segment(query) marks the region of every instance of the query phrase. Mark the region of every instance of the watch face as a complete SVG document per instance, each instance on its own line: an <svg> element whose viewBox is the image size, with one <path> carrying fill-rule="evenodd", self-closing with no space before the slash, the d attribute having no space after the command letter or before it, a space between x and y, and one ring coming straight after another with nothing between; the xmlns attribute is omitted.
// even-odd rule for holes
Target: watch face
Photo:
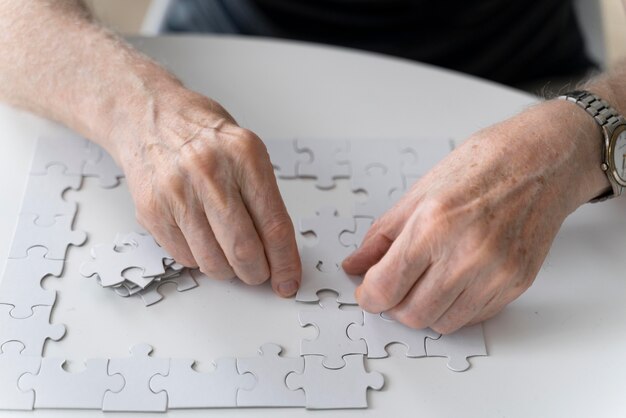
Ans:
<svg viewBox="0 0 626 418"><path fill-rule="evenodd" d="M619 176L623 183L626 183L626 130L620 133L616 140L613 154L616 174Z"/></svg>

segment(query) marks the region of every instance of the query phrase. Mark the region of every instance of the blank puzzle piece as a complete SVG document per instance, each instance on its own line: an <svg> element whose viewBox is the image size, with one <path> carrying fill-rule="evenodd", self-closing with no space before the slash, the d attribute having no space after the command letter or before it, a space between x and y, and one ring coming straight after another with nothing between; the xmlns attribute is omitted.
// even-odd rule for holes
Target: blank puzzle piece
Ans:
<svg viewBox="0 0 626 418"><path fill-rule="evenodd" d="M90 157L87 139L75 135L69 135L52 138L45 138L41 137L37 141L34 157L32 161L30 173L33 175L45 175L50 167L56 165L60 166L67 175L81 175L85 161Z"/></svg>
<svg viewBox="0 0 626 418"><path fill-rule="evenodd" d="M50 166L46 175L30 175L28 181L26 191L22 202L21 213L23 214L27 213L39 215L39 220L45 224L51 224L55 221L54 217L60 215L64 215L73 219L76 213L77 204L74 202L66 201L63 197L63 193L70 189L78 190L83 178L79 175L67 175L63 173L64 168L57 165Z"/></svg>
<svg viewBox="0 0 626 418"><path fill-rule="evenodd" d="M453 333L443 335L437 339L427 338L425 346L428 357L447 357L448 361L447 365L450 370L461 372L469 369L470 365L468 358L475 356L486 356L487 354L482 325L480 323L475 325L462 328Z"/></svg>
<svg viewBox="0 0 626 418"><path fill-rule="evenodd" d="M363 312L363 325L352 324L348 327L347 332L349 337L354 340L362 340L367 344L367 358L385 358L389 356L386 350L387 346L394 343L401 343L407 347L406 357L426 357L425 345L427 337L432 338L437 338L441 335L429 329L413 329L393 320L384 318L382 314L374 314L367 312Z"/></svg>
<svg viewBox="0 0 626 418"><path fill-rule="evenodd" d="M130 348L131 357L123 359L110 359L108 363L108 375L121 374L124 379L124 388L119 392L107 391L104 396L102 411L115 411L132 412L136 411L153 412L164 412L167 407L167 397L165 393L153 393L150 388L150 379L157 374L167 375L169 368L169 359L155 358L151 357L152 347L147 344L138 344Z"/></svg>
<svg viewBox="0 0 626 418"><path fill-rule="evenodd" d="M207 373L196 372L193 368L194 361L190 359L171 359L169 374L165 375L159 374L153 376L150 382L150 389L157 394L167 394L167 407L173 409L194 408L237 407L237 391L242 388L251 389L254 385L254 378L250 373L238 374L236 360L232 358L223 358L215 361L215 371Z"/></svg>
<svg viewBox="0 0 626 418"><path fill-rule="evenodd" d="M344 357L346 363L345 367L338 369L329 369L323 366L322 362L323 358L318 356L304 356L305 365L303 374L291 373L287 376L286 383L289 388L293 390L304 389L307 409L333 409L356 408L367 408L367 388L379 390L384 386L384 376L378 372L367 372L364 366L364 355L349 355Z"/></svg>
<svg viewBox="0 0 626 418"><path fill-rule="evenodd" d="M398 173L394 174L385 168L373 166L358 180L354 179L352 189L354 192L363 191L367 193L367 198L364 202L355 202L353 213L355 217L367 217L375 219L382 215L395 204L403 194L405 190L404 178Z"/></svg>
<svg viewBox="0 0 626 418"><path fill-rule="evenodd" d="M83 170L83 175L86 177L97 177L99 180L100 186L104 188L113 188L119 185L119 179L124 177L124 173L109 154L104 149L93 143L89 143L90 155L90 159L85 164Z"/></svg>
<svg viewBox="0 0 626 418"><path fill-rule="evenodd" d="M45 247L47 250L45 258L55 260L64 260L66 256L66 252L69 245L81 246L86 241L87 237L85 231L72 230L73 216L63 215L58 215L54 217L54 223L48 226L37 224L39 216L35 214L26 213L19 215L17 227L15 231L9 256L9 258L22 258L26 257L29 249L35 247Z"/></svg>
<svg viewBox="0 0 626 418"><path fill-rule="evenodd" d="M124 379L120 374L108 375L108 359L92 359L86 361L85 370L77 373L67 372L63 367L65 360L52 358L42 358L41 367L38 373L23 374L19 381L19 388L24 391L34 390L35 398L34 408L65 409L101 409L106 391L120 392L124 386Z"/></svg>
<svg viewBox="0 0 626 418"><path fill-rule="evenodd" d="M356 227L354 218L340 217L336 208L326 206L318 209L314 218L306 218L300 219L299 228L301 233L313 232L317 238L316 244L312 247L315 250L310 252L311 256L315 256L317 261L321 262L325 269L332 269L332 266L339 265L356 247L343 245L339 238L342 233L346 231L350 231L354 232Z"/></svg>
<svg viewBox="0 0 626 418"><path fill-rule="evenodd" d="M139 290L137 293L141 298L146 306L152 305L162 300L163 296L159 291L160 287L164 285L175 285L178 292L183 292L194 288L198 286L198 284L191 274L189 270L186 270L179 275L170 279L166 279L150 284L147 288Z"/></svg>
<svg viewBox="0 0 626 418"><path fill-rule="evenodd" d="M52 306L34 306L32 315L23 319L15 319L9 314L13 307L10 305L0 305L0 345L10 341L20 341L24 346L23 355L34 356L41 356L43 353L43 348L46 340L51 339L57 341L61 339L65 334L66 330L65 326L61 324L50 324L49 322Z"/></svg>
<svg viewBox="0 0 626 418"><path fill-rule="evenodd" d="M345 156L342 158L342 153L347 153L349 146L348 141L330 141L307 139L296 139L296 150L302 152L310 152L313 158L307 162L298 162L297 167L297 173L299 177L317 179L316 184L319 189L329 189L335 186L335 179L342 178L348 178L350 175L350 169L349 162Z"/></svg>
<svg viewBox="0 0 626 418"><path fill-rule="evenodd" d="M32 307L37 306L52 306L56 298L56 291L42 288L41 281L48 276L60 276L62 272L64 263L62 260L52 260L45 258L47 249L42 247L33 247L28 250L28 257L16 259L7 259L0 286L0 304L7 304L15 306L10 313L14 318L27 318L33 314Z"/></svg>
<svg viewBox="0 0 626 418"><path fill-rule="evenodd" d="M277 173L277 178L288 179L292 179L297 177L297 166L301 163L309 163L312 159L312 154L306 151L302 152L296 149L296 140L287 140L271 139L269 140L264 140L271 162Z"/></svg>
<svg viewBox="0 0 626 418"><path fill-rule="evenodd" d="M18 387L18 381L21 376L26 373L37 373L39 369L41 360L41 356L31 356L23 354L24 346L20 341L9 341L4 343L0 343L0 410L32 410L34 406L34 392L22 392Z"/></svg>
<svg viewBox="0 0 626 418"><path fill-rule="evenodd" d="M364 354L368 352L365 342L361 340L353 340L348 337L347 330L351 324L363 325L363 311L355 311L341 310L338 303L332 298L326 297L320 301L319 309L302 311L299 314L300 323L303 327L312 325L319 331L315 340L301 340L301 355L312 355L323 356L323 366L332 369L338 369L345 366L344 357L351 354Z"/></svg>
<svg viewBox="0 0 626 418"><path fill-rule="evenodd" d="M355 297L355 291L362 281L362 277L353 275L349 275L339 266L334 264L328 269L324 270L317 257L309 256L309 251L306 247L301 250L302 256L302 280L295 299L300 302L315 302L319 301L318 293L324 290L328 290L337 294L337 302L344 304L357 304Z"/></svg>
<svg viewBox="0 0 626 418"><path fill-rule="evenodd" d="M302 373L304 369L304 361L303 357L289 358L280 356L282 348L275 344L268 343L260 347L258 357L252 358L237 358L237 368L240 373L252 373L257 381L254 387L249 390L239 390L237 394L237 405L248 407L303 407L305 403L304 394L300 391L293 391L288 388L285 382L287 375L292 372Z"/></svg>

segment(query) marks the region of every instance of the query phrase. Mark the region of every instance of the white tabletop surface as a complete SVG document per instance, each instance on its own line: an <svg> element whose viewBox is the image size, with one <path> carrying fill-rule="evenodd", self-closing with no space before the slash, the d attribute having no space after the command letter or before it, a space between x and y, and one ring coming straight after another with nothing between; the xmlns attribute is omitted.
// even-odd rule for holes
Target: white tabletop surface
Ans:
<svg viewBox="0 0 626 418"><path fill-rule="evenodd" d="M370 409L340 412L344 415L449 417L626 416L626 256L626 198L602 204L583 206L566 221L533 287L500 314L483 325L490 356L471 359L472 368L464 373L450 372L441 358L405 359L403 347L393 347L389 359L367 361L369 369L383 372L387 382L383 392L369 392ZM460 141L472 132L522 110L534 101L533 97L504 87L416 63L339 49L275 41L221 37L162 37L133 40L135 45L176 73L188 86L220 101L242 125L265 137L365 138L450 137ZM90 231L90 242L83 248L71 250L64 278L44 280L44 286L60 290L52 321L68 324L68 334L61 343L47 344L45 355L72 359L71 370L87 357L124 357L130 343L151 342L158 357L188 357L200 360L200 370L208 369L210 360L223 356L254 356L258 345L271 340L284 346L288 355L296 355L300 339L315 334L298 326L296 303L274 297L267 287L251 288L234 283L218 283L203 279L199 288L183 294L168 293L164 301L146 310L139 301L120 298L76 274L76 265L87 257L89 245L112 238L112 232L132 228L132 205L124 185L112 191L102 191L93 181L85 181L84 190L69 194L80 202L77 225ZM3 135L0 157L0 265L5 263L37 135L64 131L60 126L5 106L0 106L0 125ZM331 193L317 191L309 181L281 181L281 188L291 212L311 211L318 203L333 202L345 214L353 197L344 181ZM311 413L302 409L237 409L230 410L170 411L172 416L299 416ZM100 416L100 412L35 411L40 416ZM338 411L315 413L320 416L336 416Z"/></svg>

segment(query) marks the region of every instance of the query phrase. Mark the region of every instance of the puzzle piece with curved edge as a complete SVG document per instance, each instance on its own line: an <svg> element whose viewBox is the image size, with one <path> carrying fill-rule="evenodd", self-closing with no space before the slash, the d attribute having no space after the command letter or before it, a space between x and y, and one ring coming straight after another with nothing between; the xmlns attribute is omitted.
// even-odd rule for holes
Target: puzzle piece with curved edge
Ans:
<svg viewBox="0 0 626 418"><path fill-rule="evenodd" d="M18 381L20 377L26 373L37 373L40 367L41 356L29 356L23 354L24 346L20 341L9 341L0 345L0 410L33 410L35 397L34 392L23 392L18 387Z"/></svg>
<svg viewBox="0 0 626 418"><path fill-rule="evenodd" d="M65 360L53 358L42 358L41 366L38 373L29 373L21 376L18 385L22 391L34 390L35 396L34 408L63 409L101 409L105 392L110 391L117 392L121 391L125 384L123 377L118 374L108 375L108 359L91 359L86 361L85 370L75 373L66 371L63 367Z"/></svg>
<svg viewBox="0 0 626 418"><path fill-rule="evenodd" d="M131 357L122 359L110 359L108 363L108 375L121 374L125 383L123 388L120 392L105 391L102 407L102 411L143 412L164 412L167 407L167 394L163 393L153 393L150 388L150 379L157 374L167 375L169 368L169 359L151 357L152 347L147 344L139 344L130 348Z"/></svg>
<svg viewBox="0 0 626 418"><path fill-rule="evenodd" d="M87 234L83 231L72 230L73 216L61 215L54 216L54 224L47 226L38 224L39 215L27 213L19 215L18 222L12 242L9 258L22 258L27 257L28 250L34 247L45 247L47 250L45 258L53 260L65 260L67 249L70 245L79 246L85 243L87 239Z"/></svg>
<svg viewBox="0 0 626 418"><path fill-rule="evenodd" d="M315 302L319 301L318 292L326 290L332 291L337 294L337 302L344 304L349 304L356 305L355 291L362 281L362 277L348 274L339 266L335 264L324 270L324 265L317 261L317 257L311 254L311 250L306 247L301 250L302 258L302 280L295 299L300 302Z"/></svg>
<svg viewBox="0 0 626 418"><path fill-rule="evenodd" d="M448 357L447 365L450 370L458 372L464 371L470 368L469 357L478 356L486 356L487 354L482 325L480 323L475 325L464 327L451 334L446 334L437 339L426 338L425 346L426 352L428 357Z"/></svg>
<svg viewBox="0 0 626 418"><path fill-rule="evenodd" d="M83 175L86 177L94 177L98 178L101 187L106 188L113 188L119 185L120 179L124 177L124 173L109 154L102 148L96 144L90 142L89 146L91 158L86 161L83 170Z"/></svg>
<svg viewBox="0 0 626 418"><path fill-rule="evenodd" d="M266 147L272 164L276 172L277 177L283 179L290 179L297 178L297 165L300 163L310 163L313 157L311 153L306 151L302 152L296 149L296 140L267 139L263 141Z"/></svg>
<svg viewBox="0 0 626 418"><path fill-rule="evenodd" d="M334 409L357 408L367 408L367 388L379 390L384 386L384 376L378 372L367 372L364 366L364 355L349 355L344 357L346 364L342 369L329 369L323 366L321 356L304 356L305 365L303 374L291 373L286 378L286 385L293 390L304 389L307 409Z"/></svg>
<svg viewBox="0 0 626 418"><path fill-rule="evenodd" d="M167 395L167 407L173 409L226 407L237 407L237 391L242 388L252 388L254 384L254 378L250 373L238 374L235 358L222 358L215 361L215 371L207 373L196 372L193 368L194 360L188 359L171 359L168 375L160 373L153 376L150 381L150 389L153 393Z"/></svg>
<svg viewBox="0 0 626 418"><path fill-rule="evenodd" d="M345 231L340 234L340 242L344 245L349 247L353 246L359 249L366 235L373 223L373 219L369 217L355 217L355 223L356 227L354 232L350 231Z"/></svg>
<svg viewBox="0 0 626 418"><path fill-rule="evenodd" d="M65 326L61 324L50 324L49 322L52 306L34 306L32 315L23 319L16 319L11 316L10 312L14 307L10 305L0 305L0 345L10 341L20 341L24 346L23 355L34 356L41 356L43 353L43 348L46 340L51 339L57 341L61 339L65 334L66 330Z"/></svg>
<svg viewBox="0 0 626 418"><path fill-rule="evenodd" d="M355 311L341 310L338 303L332 298L326 296L320 301L318 309L301 311L299 315L300 324L304 327L313 325L319 332L315 340L301 340L301 355L312 355L323 356L323 364L325 368L336 369L344 367L345 363L343 359L346 355L367 353L367 348L365 342L361 340L353 340L348 337L347 330L351 324L363 325L363 316L362 311Z"/></svg>
<svg viewBox="0 0 626 418"><path fill-rule="evenodd" d="M87 140L76 135L69 134L63 136L51 138L40 137L37 141L34 157L31 164L30 174L35 175L46 175L50 167L56 165L60 166L67 175L81 175L83 172L83 167L85 163L90 156Z"/></svg>
<svg viewBox="0 0 626 418"><path fill-rule="evenodd" d="M20 213L30 213L39 215L39 221L43 224L52 224L56 215L64 215L73 218L76 213L77 206L76 202L66 201L63 197L64 192L70 189L79 190L82 180L82 176L78 175L68 175L64 173L64 168L57 165L50 166L46 175L31 175L28 180L26 191L23 199Z"/></svg>
<svg viewBox="0 0 626 418"><path fill-rule="evenodd" d="M387 346L394 343L400 343L407 347L406 357L426 357L425 345L427 337L432 338L437 338L441 335L429 329L413 329L398 322L393 320L384 318L381 314L374 314L367 312L363 312L363 325L352 324L348 327L347 332L350 339L357 340L362 340L367 344L367 358L385 358L389 355L386 350Z"/></svg>
<svg viewBox="0 0 626 418"><path fill-rule="evenodd" d="M334 265L338 265L357 247L343 245L339 238L342 233L346 231L350 231L354 232L356 227L354 218L340 217L336 208L327 206L317 209L315 218L306 218L300 219L299 226L300 233L305 233L310 232L314 233L317 239L315 245L310 247L309 253L311 257L315 257L317 261L322 263L324 267L329 269Z"/></svg>
<svg viewBox="0 0 626 418"><path fill-rule="evenodd" d="M291 358L279 356L283 349L276 344L268 343L261 346L259 350L259 356L254 358L237 358L237 368L240 373L252 373L256 379L256 384L249 390L239 390L237 394L237 406L254 407L303 407L305 403L304 393L297 391L292 391L286 385L285 381L288 374L292 372L302 373L304 369L304 361L303 357Z"/></svg>
<svg viewBox="0 0 626 418"><path fill-rule="evenodd" d="M377 219L393 206L406 190L404 177L395 169L377 166L370 166L360 179L352 178L352 189L354 192L361 191L365 191L368 196L366 200L361 202L355 202L353 213L355 217L367 217Z"/></svg>
<svg viewBox="0 0 626 418"><path fill-rule="evenodd" d="M199 285L187 269L180 274L180 275L166 279L160 279L162 280L152 282L149 286L144 289L139 290L136 294L140 296L146 306L150 306L160 301L165 297L158 290L164 285L175 285L177 292L183 292L194 288Z"/></svg>
<svg viewBox="0 0 626 418"><path fill-rule="evenodd" d="M45 258L48 249L41 247L34 247L27 250L29 255L25 258L13 259L7 259L0 286L0 304L7 304L15 306L10 313L13 318L23 319L33 315L32 306L53 306L56 298L56 291L45 289L41 286L42 280L48 276L60 277L65 263L61 260L52 260Z"/></svg>
<svg viewBox="0 0 626 418"><path fill-rule="evenodd" d="M305 162L298 162L296 171L299 177L316 179L316 186L321 189L329 189L335 187L335 180L341 178L349 178L350 174L350 167L349 162L345 155L348 151L349 145L347 141L335 141L308 139L296 139L296 150L300 152L310 152L312 155L312 160Z"/></svg>

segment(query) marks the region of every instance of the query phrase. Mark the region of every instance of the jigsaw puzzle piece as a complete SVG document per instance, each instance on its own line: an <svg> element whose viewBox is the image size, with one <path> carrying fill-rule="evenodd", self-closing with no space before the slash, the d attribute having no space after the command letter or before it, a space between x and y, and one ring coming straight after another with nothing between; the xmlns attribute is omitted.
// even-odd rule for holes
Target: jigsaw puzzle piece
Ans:
<svg viewBox="0 0 626 418"><path fill-rule="evenodd" d="M389 355L386 350L386 347L391 344L398 343L405 345L407 349L406 357L426 357L425 345L427 337L432 338L437 338L441 335L429 329L413 329L391 319L384 318L382 314L374 314L367 312L363 312L363 325L353 324L348 327L347 332L350 339L357 340L362 340L367 344L367 358L385 358Z"/></svg>
<svg viewBox="0 0 626 418"><path fill-rule="evenodd" d="M65 334L66 330L65 326L61 324L50 324L49 322L52 306L34 306L32 315L23 319L16 319L11 316L10 312L13 306L9 305L0 305L0 345L10 341L20 341L24 346L22 354L28 356L41 356L43 353L43 348L46 340L51 339L57 341L61 339Z"/></svg>
<svg viewBox="0 0 626 418"><path fill-rule="evenodd" d="M319 309L302 311L298 314L301 326L313 326L319 331L315 340L301 340L301 355L312 355L323 356L323 366L332 369L338 369L345 366L344 356L355 354L367 354L367 348L365 342L361 340L353 340L348 337L347 330L351 324L363 325L363 311L351 311L339 309L339 304L332 298L326 297L319 302Z"/></svg>
<svg viewBox="0 0 626 418"><path fill-rule="evenodd" d="M304 361L302 357L290 358L279 356L283 349L275 344L268 343L260 347L258 357L252 358L237 358L237 368L240 373L252 373L256 379L256 383L251 390L239 390L237 394L237 406L242 407L301 407L305 406L304 394L300 391L293 391L288 388L285 383L286 376L292 372L302 373L304 369Z"/></svg>
<svg viewBox="0 0 626 418"><path fill-rule="evenodd" d="M356 227L354 232L350 231L345 231L339 235L340 241L344 246L351 247L360 247L363 240L373 223L373 219L369 217L359 217L355 219L355 223Z"/></svg>
<svg viewBox="0 0 626 418"><path fill-rule="evenodd" d="M296 170L299 163L308 163L313 160L311 153L306 151L298 151L296 148L296 140L283 140L271 139L269 140L264 140L272 165L277 173L277 177L283 179L290 179L297 178L298 175Z"/></svg>
<svg viewBox="0 0 626 418"><path fill-rule="evenodd" d="M348 141L336 141L305 139L296 139L296 150L302 152L310 152L313 158L307 162L299 162L297 165L297 175L304 178L312 178L316 179L316 186L321 189L329 189L334 187L336 178L350 178L350 166L346 154L349 148Z"/></svg>
<svg viewBox="0 0 626 418"><path fill-rule="evenodd" d="M333 265L338 265L357 247L351 246L344 246L341 242L339 238L342 233L346 231L350 231L354 232L356 227L354 218L340 217L336 208L330 207L324 207L317 209L315 218L304 218L299 221L299 231L303 233L313 232L317 239L315 245L311 247L315 250L310 252L311 256L315 256L317 261L322 263L326 269L331 269Z"/></svg>
<svg viewBox="0 0 626 418"><path fill-rule="evenodd" d="M56 165L60 166L66 175L74 175L78 176L82 175L83 166L89 157L88 141L85 139L76 135L68 134L60 137L50 138L38 138L34 156L31 165L30 175L46 175L50 167Z"/></svg>
<svg viewBox="0 0 626 418"><path fill-rule="evenodd" d="M65 260L67 249L70 245L78 246L83 245L87 238L87 234L83 231L72 230L73 216L63 215L58 215L54 217L54 224L47 226L38 224L39 215L28 213L19 215L18 222L12 242L9 258L22 258L27 257L28 250L34 247L45 247L47 250L45 258L53 260Z"/></svg>
<svg viewBox="0 0 626 418"><path fill-rule="evenodd" d="M318 356L304 356L305 365L303 374L291 373L286 378L286 385L293 390L304 389L307 409L334 409L357 408L367 408L367 388L379 390L384 386L384 376L378 372L367 372L364 366L364 355L349 355L344 357L346 364L342 369L329 369L323 366L322 362L323 358Z"/></svg>
<svg viewBox="0 0 626 418"><path fill-rule="evenodd" d="M368 217L374 219L378 218L382 215L396 203L405 191L405 187L404 178L398 173L394 173L385 168L372 166L367 170L361 178L353 178L352 190L355 192L362 191L367 193L367 199L363 202L355 202L353 214L357 217Z"/></svg>
<svg viewBox="0 0 626 418"><path fill-rule="evenodd" d="M41 247L33 247L28 250L27 258L7 259L0 286L0 304L7 304L15 306L10 313L12 317L19 319L27 318L33 314L32 307L37 306L53 306L56 298L56 291L42 288L41 281L48 276L60 277L64 264L62 260L51 260L44 257L48 249Z"/></svg>
<svg viewBox="0 0 626 418"><path fill-rule="evenodd" d="M29 356L23 354L24 346L20 341L9 341L0 345L0 410L33 410L35 397L34 392L23 392L18 387L18 382L21 376L27 373L37 373L40 367L41 356Z"/></svg>
<svg viewBox="0 0 626 418"><path fill-rule="evenodd" d="M166 395L168 408L173 409L196 408L237 407L237 390L244 388L251 388L254 384L254 378L250 373L238 374L236 360L232 358L222 358L215 362L215 371L210 373L201 373L193 369L194 361L189 359L171 359L169 371L167 375L160 374L154 375L150 381L150 388L153 393Z"/></svg>
<svg viewBox="0 0 626 418"><path fill-rule="evenodd" d="M124 380L120 374L111 375L107 373L108 359L95 359L87 360L85 370L77 373L67 372L63 367L64 359L42 358L40 369L38 373L30 373L22 375L19 381L20 390L27 391L34 390L35 396L35 408L60 409L101 409L105 391L120 392L124 386Z"/></svg>
<svg viewBox="0 0 626 418"><path fill-rule="evenodd" d="M178 276L167 279L163 279L157 282L154 282L144 289L140 289L137 293L141 298L146 306L150 306L162 300L163 296L159 291L160 287L166 284L171 285L175 285L178 292L183 292L194 288L198 286L198 284L188 270L182 273ZM129 295L133 292L129 291Z"/></svg>
<svg viewBox="0 0 626 418"><path fill-rule="evenodd" d="M152 377L158 374L167 375L169 368L169 359L154 358L150 356L153 348L147 344L138 344L130 348L131 357L123 359L110 359L108 363L108 375L121 374L125 382L123 389L118 392L106 391L103 400L103 411L142 412L164 412L167 407L167 397L165 393L155 393L151 391L149 382Z"/></svg>
<svg viewBox="0 0 626 418"><path fill-rule="evenodd" d="M90 142L89 147L91 156L85 164L83 170L83 175L86 177L97 177L99 180L100 186L104 188L113 188L119 185L119 180L124 177L124 173L109 154L102 148L96 144Z"/></svg>
<svg viewBox="0 0 626 418"><path fill-rule="evenodd" d="M453 140L449 138L424 137L405 142L404 149L418 156L414 161L403 166L403 172L405 176L409 176L414 178L422 176L432 169L438 162L447 156L450 152L454 150L455 145Z"/></svg>
<svg viewBox="0 0 626 418"><path fill-rule="evenodd" d="M443 335L437 339L427 338L425 346L426 352L428 357L447 357L448 361L447 365L449 369L457 372L461 372L469 369L470 365L468 358L475 356L486 356L487 354L483 331L482 324L477 324L472 326L464 327L453 333Z"/></svg>
<svg viewBox="0 0 626 418"><path fill-rule="evenodd" d="M55 222L55 216L62 215L70 217L72 220L76 213L77 204L74 202L66 201L63 197L64 192L70 189L77 190L81 187L82 176L78 175L67 175L63 173L63 167L54 165L48 168L48 173L45 175L32 175L29 177L25 195L22 202L21 213L27 213L39 215L39 221L44 224L51 224Z"/></svg>
<svg viewBox="0 0 626 418"><path fill-rule="evenodd" d="M323 269L324 265L319 263L314 255L310 255L310 250L306 247L301 250L302 258L302 277L301 284L296 295L296 301L303 302L315 302L319 301L318 292L325 290L331 291L337 294L337 303L356 305L355 293L356 289L362 281L362 277L353 275L348 275L338 264L332 264L328 269Z"/></svg>

